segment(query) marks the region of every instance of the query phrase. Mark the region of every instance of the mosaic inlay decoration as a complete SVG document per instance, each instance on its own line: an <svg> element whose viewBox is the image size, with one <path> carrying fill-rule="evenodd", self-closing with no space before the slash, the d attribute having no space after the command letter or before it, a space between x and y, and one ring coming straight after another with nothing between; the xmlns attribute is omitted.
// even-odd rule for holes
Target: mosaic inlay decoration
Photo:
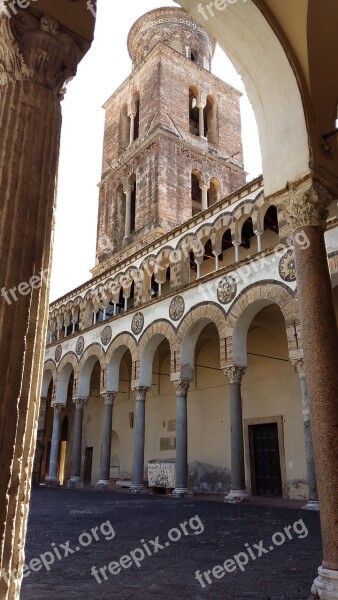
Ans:
<svg viewBox="0 0 338 600"><path fill-rule="evenodd" d="M279 272L280 276L283 280L288 282L292 282L296 280L296 273L294 255L292 249L289 249L282 257L279 263Z"/></svg>
<svg viewBox="0 0 338 600"><path fill-rule="evenodd" d="M227 304L232 301L235 297L237 292L237 286L236 282L232 276L225 276L220 282L218 286L217 292L217 296L218 300L221 304Z"/></svg>
<svg viewBox="0 0 338 600"><path fill-rule="evenodd" d="M110 342L112 338L112 331L111 327L107 325L103 330L101 334L101 341L104 346L107 346Z"/></svg>
<svg viewBox="0 0 338 600"><path fill-rule="evenodd" d="M58 345L55 350L55 361L58 362L61 360L62 354L62 346L60 345Z"/></svg>
<svg viewBox="0 0 338 600"><path fill-rule="evenodd" d="M144 326L144 318L143 313L139 312L134 315L132 322L132 326L131 324L132 331L135 335L139 335L142 331Z"/></svg>
<svg viewBox="0 0 338 600"><path fill-rule="evenodd" d="M84 349L84 340L83 336L80 336L77 341L75 350L77 355L81 355Z"/></svg>
<svg viewBox="0 0 338 600"><path fill-rule="evenodd" d="M170 318L174 321L178 321L183 316L185 309L185 304L184 300L182 296L175 296L177 297L173 298L170 304L169 310L169 314Z"/></svg>

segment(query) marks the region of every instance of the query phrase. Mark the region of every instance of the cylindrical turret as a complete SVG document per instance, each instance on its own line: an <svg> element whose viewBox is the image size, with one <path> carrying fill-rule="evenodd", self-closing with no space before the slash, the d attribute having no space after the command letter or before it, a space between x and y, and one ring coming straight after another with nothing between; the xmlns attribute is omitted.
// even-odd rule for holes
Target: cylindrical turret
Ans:
<svg viewBox="0 0 338 600"><path fill-rule="evenodd" d="M216 46L216 41L208 35L208 34L184 9L168 7L153 10L140 17L131 28L128 38L128 48L130 56L133 62L133 69L139 64L157 43L161 42L167 45L206 69L210 71L212 58L214 54Z"/></svg>

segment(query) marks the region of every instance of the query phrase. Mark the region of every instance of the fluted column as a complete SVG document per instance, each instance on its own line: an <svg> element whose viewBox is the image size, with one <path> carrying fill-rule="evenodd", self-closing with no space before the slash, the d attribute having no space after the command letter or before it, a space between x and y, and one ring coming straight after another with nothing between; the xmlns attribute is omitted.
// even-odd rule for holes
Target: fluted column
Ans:
<svg viewBox="0 0 338 600"><path fill-rule="evenodd" d="M54 414L51 446L49 466L48 473L48 477L45 482L46 485L54 487L59 485L58 474L58 463L59 457L60 437L61 413L65 405L57 404L53 404Z"/></svg>
<svg viewBox="0 0 338 600"><path fill-rule="evenodd" d="M1 337L0 370L2 376L0 410L0 544L1 569L19 571L24 561L22 542L25 536L30 492L30 486L40 398L41 371L46 335L49 290L47 284L51 252L51 241L61 123L60 99L65 82L75 74L77 65L85 50L83 43L75 35L47 17L39 18L37 11L21 10L16 6L17 14L7 17L2 6L0 10L0 131L0 193L1 203L0 226L0 261L1 301L0 333ZM9 581L0 580L0 597L4 600L18 597L21 582L19 577Z"/></svg>
<svg viewBox="0 0 338 600"><path fill-rule="evenodd" d="M136 394L135 416L134 427L134 441L133 464L133 472L132 485L130 489L131 493L143 493L147 490L144 484L144 459L145 437L145 407L146 395L148 388L146 387L136 387L134 390Z"/></svg>
<svg viewBox="0 0 338 600"><path fill-rule="evenodd" d="M89 398L75 398L73 401L75 405L75 411L73 435L72 455L71 466L71 477L67 484L68 487L82 487L81 476L82 433L83 425L83 414L84 406L88 399Z"/></svg>
<svg viewBox="0 0 338 600"><path fill-rule="evenodd" d="M290 186L284 207L288 215L293 235L299 305L306 379L308 391L311 423L320 510L323 550L323 562L313 588L313 593L326 600L338 599L338 503L337 499L338 481L337 459L338 453L338 412L337 408L338 388L338 371L337 367L338 345L338 338L334 304L324 236L329 205L335 199L328 188L324 187L322 181L308 179L295 186Z"/></svg>
<svg viewBox="0 0 338 600"><path fill-rule="evenodd" d="M102 439L101 460L100 479L97 485L100 488L109 486L110 472L111 445L112 433L112 427L113 407L117 392L108 392L102 395L105 403L103 436Z"/></svg>
<svg viewBox="0 0 338 600"><path fill-rule="evenodd" d="M231 502L241 501L248 496L246 491L245 478L244 445L242 411L241 382L247 368L240 366L225 367L224 372L229 381L230 387L230 410L231 432L231 489L229 494L224 500Z"/></svg>
<svg viewBox="0 0 338 600"><path fill-rule="evenodd" d="M313 445L309 408L309 404L306 377L305 375L304 360L301 358L290 360L295 367L299 375L302 401L302 407L304 430L305 448L307 471L307 476L309 488L309 497L308 501L303 508L309 510L319 510L316 476L314 460Z"/></svg>
<svg viewBox="0 0 338 600"><path fill-rule="evenodd" d="M187 396L190 384L190 381L180 380L173 382L176 390L176 483L173 495L177 497L183 497L189 493L188 486L188 444L187 421Z"/></svg>

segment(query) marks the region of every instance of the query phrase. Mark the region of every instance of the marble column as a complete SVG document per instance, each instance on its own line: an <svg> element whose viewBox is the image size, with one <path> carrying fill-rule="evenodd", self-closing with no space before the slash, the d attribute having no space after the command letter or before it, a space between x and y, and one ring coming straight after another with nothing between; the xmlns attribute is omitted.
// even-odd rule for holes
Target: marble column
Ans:
<svg viewBox="0 0 338 600"><path fill-rule="evenodd" d="M312 434L315 460L323 546L323 561L313 587L313 593L326 600L338 598L338 503L337 499L338 481L337 457L338 453L338 412L337 408L338 388L338 371L337 367L338 339L335 311L324 235L328 213L327 208L335 198L327 188L323 186L323 180L308 179L295 186L289 186L288 197L284 207L287 211L293 236L299 306L305 370L308 391Z"/></svg>
<svg viewBox="0 0 338 600"><path fill-rule="evenodd" d="M132 190L130 185L128 185L128 186L124 188L124 192L126 200L125 211L125 237L129 236L131 232L131 200Z"/></svg>
<svg viewBox="0 0 338 600"><path fill-rule="evenodd" d="M202 209L203 211L207 209L208 207L208 193L209 187L207 184L201 183L200 186L200 188L202 192Z"/></svg>
<svg viewBox="0 0 338 600"><path fill-rule="evenodd" d="M247 368L240 366L229 366L224 369L224 372L229 381L230 387L230 411L231 433L231 488L230 493L226 496L225 501L230 502L238 502L249 496L246 491L245 478L244 445L242 412L241 381Z"/></svg>
<svg viewBox="0 0 338 600"><path fill-rule="evenodd" d="M144 459L145 437L145 409L146 393L149 388L145 387L136 387L134 390L136 394L134 429L134 441L133 464L133 470L132 485L130 489L131 493L143 493L147 491L144 481Z"/></svg>
<svg viewBox="0 0 338 600"><path fill-rule="evenodd" d="M204 107L205 105L201 103L200 102L198 106L199 110L199 136L200 138L204 138L205 137L204 133Z"/></svg>
<svg viewBox="0 0 338 600"><path fill-rule="evenodd" d="M49 288L47 284L51 255L51 244L61 124L61 107L62 91L67 80L75 75L78 62L89 47L81 38L39 12L39 7L21 9L16 5L16 13L9 17L4 6L0 6L0 37L1 41L0 64L0 191L1 204L0 225L1 234L0 245L1 316L0 331L1 340L0 371L4 375L0 404L0 545L1 569L19 571L24 563L23 542L26 530L40 397L40 390L47 326ZM18 597L21 581L21 576L7 582L0 579L0 598L7 600Z"/></svg>
<svg viewBox="0 0 338 600"><path fill-rule="evenodd" d="M188 489L188 443L187 420L187 396L190 384L190 381L183 380L173 381L176 392L176 481L175 488L173 492L173 496L180 498L185 496L190 493Z"/></svg>
<svg viewBox="0 0 338 600"><path fill-rule="evenodd" d="M135 120L136 114L132 112L129 116L130 120L130 141L129 145L130 145L134 142L135 132Z"/></svg>
<svg viewBox="0 0 338 600"><path fill-rule="evenodd" d="M308 501L303 508L309 510L319 510L316 476L314 460L313 445L309 408L309 404L306 378L305 374L304 361L301 357L297 359L291 359L292 364L294 365L299 375L302 401L302 408L304 429L307 476L309 488L309 497Z"/></svg>
<svg viewBox="0 0 338 600"><path fill-rule="evenodd" d="M73 434L72 454L71 465L71 477L67 484L68 487L81 487L84 485L81 481L81 465L82 443L83 415L84 406L88 399L89 398L75 398L73 401L75 405L75 410Z"/></svg>
<svg viewBox="0 0 338 600"><path fill-rule="evenodd" d="M59 458L60 438L61 414L64 405L58 404L53 404L54 413L52 435L48 475L45 482L46 485L52 487L56 487L59 485L58 474L58 462Z"/></svg>
<svg viewBox="0 0 338 600"><path fill-rule="evenodd" d="M102 441L101 458L100 479L96 487L103 488L109 487L110 471L111 446L112 432L112 427L113 407L117 392L108 392L103 395L105 405L104 416L104 424Z"/></svg>

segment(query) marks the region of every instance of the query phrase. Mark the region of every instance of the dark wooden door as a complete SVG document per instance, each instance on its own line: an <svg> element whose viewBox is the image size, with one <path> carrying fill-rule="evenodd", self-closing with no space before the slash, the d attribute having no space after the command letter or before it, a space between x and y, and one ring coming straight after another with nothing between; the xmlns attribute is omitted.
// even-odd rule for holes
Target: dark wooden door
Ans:
<svg viewBox="0 0 338 600"><path fill-rule="evenodd" d="M282 488L278 434L277 422L264 424L254 425L250 427L251 446L253 454L252 460L253 472L253 493L257 495L266 496L282 496Z"/></svg>
<svg viewBox="0 0 338 600"><path fill-rule="evenodd" d="M83 482L84 480L84 485L91 485L92 470L93 452L93 447L89 447L85 448L84 470Z"/></svg>

